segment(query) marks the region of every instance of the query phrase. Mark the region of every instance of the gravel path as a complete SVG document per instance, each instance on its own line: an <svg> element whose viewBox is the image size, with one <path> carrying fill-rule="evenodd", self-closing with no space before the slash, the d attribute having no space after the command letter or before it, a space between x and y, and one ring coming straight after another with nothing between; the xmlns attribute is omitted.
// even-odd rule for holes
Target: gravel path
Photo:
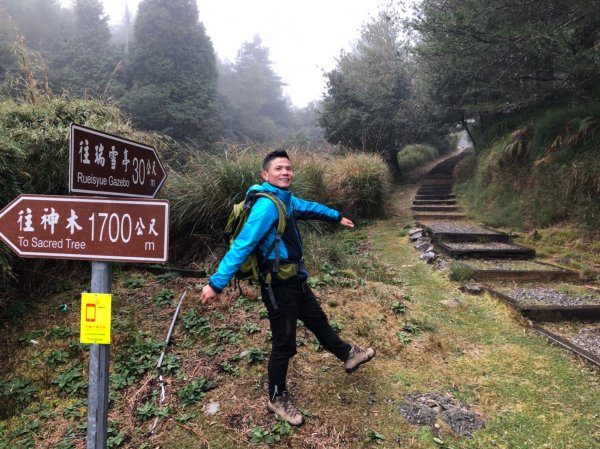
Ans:
<svg viewBox="0 0 600 449"><path fill-rule="evenodd" d="M427 226L432 232L441 233L457 233L480 234L486 234L495 235L501 233L475 225L471 225L464 223L437 222L431 224Z"/></svg>
<svg viewBox="0 0 600 449"><path fill-rule="evenodd" d="M547 305L566 306L595 305L600 305L600 297L589 294L568 294L549 288L543 288L516 288L511 290L508 294L511 298L523 303L535 303Z"/></svg>
<svg viewBox="0 0 600 449"><path fill-rule="evenodd" d="M544 327L555 334L569 341L578 347L600 358L600 323L580 323L558 323L554 324L548 323Z"/></svg>
<svg viewBox="0 0 600 449"><path fill-rule="evenodd" d="M499 242L477 243L478 242L461 242L459 243L444 243L444 245L451 249L460 250L482 250L493 249L504 250L521 249L523 248L517 245Z"/></svg>

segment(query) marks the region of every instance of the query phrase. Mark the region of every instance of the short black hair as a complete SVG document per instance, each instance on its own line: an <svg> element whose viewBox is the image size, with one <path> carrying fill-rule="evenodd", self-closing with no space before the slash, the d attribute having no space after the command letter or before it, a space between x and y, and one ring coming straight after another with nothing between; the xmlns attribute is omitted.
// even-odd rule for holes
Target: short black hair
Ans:
<svg viewBox="0 0 600 449"><path fill-rule="evenodd" d="M266 155L263 161L263 165L262 166L263 170L268 170L271 161L276 158L285 158L289 160L290 159L286 151L282 149L272 151Z"/></svg>

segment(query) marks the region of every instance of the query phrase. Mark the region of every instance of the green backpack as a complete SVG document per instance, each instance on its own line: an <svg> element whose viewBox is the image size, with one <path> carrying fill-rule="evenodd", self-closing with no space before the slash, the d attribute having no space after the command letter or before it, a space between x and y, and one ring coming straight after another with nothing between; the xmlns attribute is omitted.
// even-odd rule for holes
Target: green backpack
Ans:
<svg viewBox="0 0 600 449"><path fill-rule="evenodd" d="M225 228L225 240L229 242L231 248L235 239L240 233L250 214L251 208L259 197L269 198L276 206L278 213L278 217L276 233L276 237L272 245L264 256L266 258L275 249L275 260L272 272L277 274L280 270L279 261L279 245L286 226L286 209L284 203L272 194L267 192L251 191L243 201L234 205ZM255 249L241 266L235 276L239 280L259 281L261 275L259 268L259 258L258 249ZM268 273L264 282L271 283L271 273Z"/></svg>

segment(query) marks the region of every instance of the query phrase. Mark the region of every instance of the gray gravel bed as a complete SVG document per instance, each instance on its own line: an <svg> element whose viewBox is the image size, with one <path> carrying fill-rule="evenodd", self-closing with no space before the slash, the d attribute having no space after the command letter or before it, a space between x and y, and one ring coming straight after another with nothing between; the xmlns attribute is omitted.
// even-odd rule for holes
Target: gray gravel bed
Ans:
<svg viewBox="0 0 600 449"><path fill-rule="evenodd" d="M600 358L600 324L595 327L586 328L582 330L577 334L570 339L574 344L592 354Z"/></svg>
<svg viewBox="0 0 600 449"><path fill-rule="evenodd" d="M507 295L520 302L533 303L544 305L567 306L594 305L600 305L600 297L589 294L568 294L549 288L516 288L511 290Z"/></svg>
<svg viewBox="0 0 600 449"><path fill-rule="evenodd" d="M434 223L428 226L431 231L439 233L454 233L477 234L491 234L489 235L499 234L498 232L481 227L476 225L458 224L447 222L437 222L439 223Z"/></svg>
<svg viewBox="0 0 600 449"><path fill-rule="evenodd" d="M499 259L485 260L487 259L474 259L476 260L471 260L466 264L476 270L517 271L565 271L563 268L540 263L535 261L521 260Z"/></svg>
<svg viewBox="0 0 600 449"><path fill-rule="evenodd" d="M574 345L600 358L600 323L586 323L576 322L574 323L547 324L545 327L553 333L567 340Z"/></svg>
<svg viewBox="0 0 600 449"><path fill-rule="evenodd" d="M517 245L513 244L498 242L479 243L477 242L460 242L458 243L444 243L444 245L451 249L460 250L483 250L494 249L503 250L522 249L522 247Z"/></svg>

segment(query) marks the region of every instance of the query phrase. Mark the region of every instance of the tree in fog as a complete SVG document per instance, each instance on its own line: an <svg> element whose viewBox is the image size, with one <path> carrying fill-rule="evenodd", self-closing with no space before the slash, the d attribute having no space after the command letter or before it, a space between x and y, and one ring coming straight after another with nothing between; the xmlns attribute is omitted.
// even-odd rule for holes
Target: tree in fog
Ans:
<svg viewBox="0 0 600 449"><path fill-rule="evenodd" d="M323 110L319 124L324 128L327 141L357 150L381 153L396 177L401 174L396 155L401 146L413 140L420 126L422 109L414 99L413 81L413 66L406 48L401 40L401 28L398 21L387 13L382 13L363 27L360 37L352 51L342 54L337 61L337 66L327 74L327 91L323 104Z"/></svg>
<svg viewBox="0 0 600 449"><path fill-rule="evenodd" d="M507 0L422 0L410 25L418 32L419 42L417 48L423 73L431 93L447 110L455 110L458 114L493 113L514 111L524 107L546 104L561 98L581 99L593 98L600 80L600 0L568 0L515 2Z"/></svg>
<svg viewBox="0 0 600 449"><path fill-rule="evenodd" d="M216 125L216 89L217 75L214 49L203 25L199 21L198 10L195 0L143 0L139 5L130 49L128 69L130 90L121 101L122 106L132 114L134 122L141 128L165 133L176 139L190 139L201 144L207 144L214 139Z"/></svg>
<svg viewBox="0 0 600 449"><path fill-rule="evenodd" d="M59 35L59 40L48 54L47 58L49 62L49 80L55 91L66 91L77 97L85 96L100 97L106 95L114 94L110 88L119 85L114 79L115 72L118 68L119 58L115 49L110 43L111 36L108 24L108 18L105 14L100 0L75 0L73 7L73 19L63 21L63 29Z"/></svg>
<svg viewBox="0 0 600 449"><path fill-rule="evenodd" d="M268 48L264 47L259 36L255 36L253 41L244 42L238 52L235 64L222 64L220 71L219 89L222 97L222 116L230 135L239 140L265 143L278 140L289 130L291 118L290 103L283 93L284 84L279 76L273 71Z"/></svg>

